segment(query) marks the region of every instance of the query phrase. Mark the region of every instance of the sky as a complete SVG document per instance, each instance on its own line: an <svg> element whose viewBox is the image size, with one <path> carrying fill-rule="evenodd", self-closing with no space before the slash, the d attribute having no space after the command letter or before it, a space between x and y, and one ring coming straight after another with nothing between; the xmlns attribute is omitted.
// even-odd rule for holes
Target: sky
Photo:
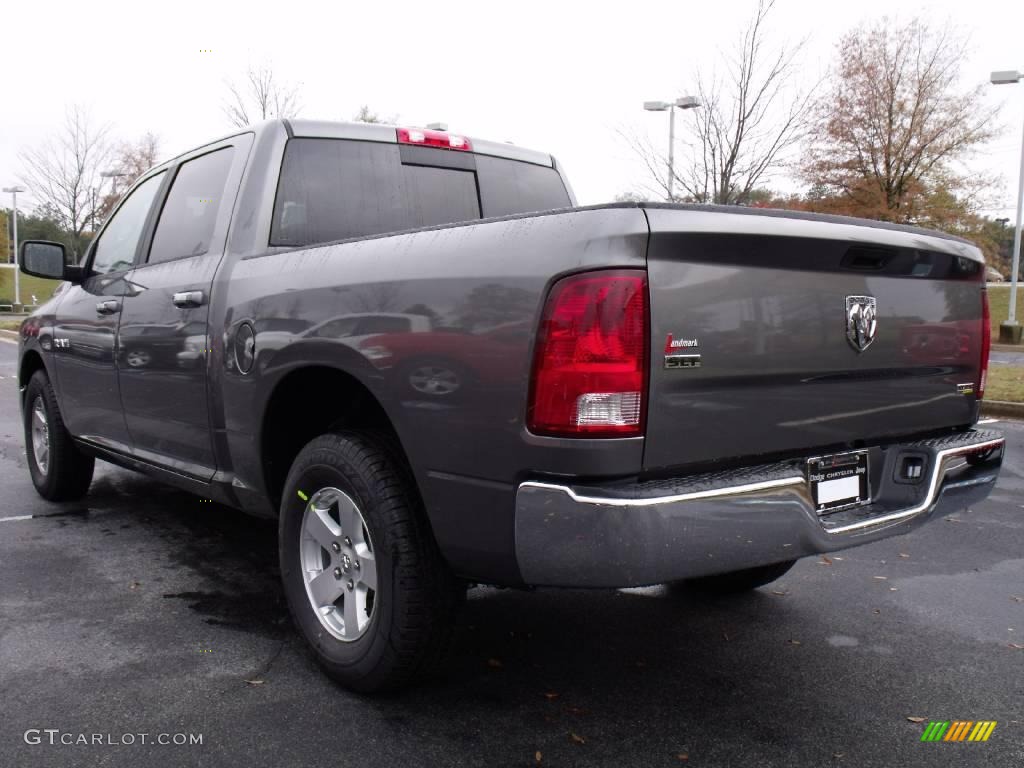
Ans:
<svg viewBox="0 0 1024 768"><path fill-rule="evenodd" d="M5 9L0 37L5 64L0 111L0 187L19 183L19 153L57 128L69 104L85 105L95 122L109 124L112 136L131 140L150 130L159 136L163 160L230 131L223 108L229 79L239 79L250 64L270 63L279 78L299 85L302 117L349 120L363 104L408 126L444 121L452 131L551 152L566 169L580 204L601 203L646 183L645 169L621 133L647 135L657 147L667 146L667 114L642 111L645 100L667 100L688 93L695 69L714 70L733 50L757 0L589 2L519 0L515 3L436 1L242 3L182 2L168 4L51 2L15 2ZM770 18L769 45L806 41L799 78L809 86L828 72L839 37L858 24L886 15L907 18L918 15L950 22L970 36L971 50L961 67L964 86L987 82L991 69L1024 69L1024 4L1010 0L929 0L922 2L863 0L854 3L778 0ZM1024 83L1017 86L986 87L986 99L1001 106L1002 135L971 161L971 169L1003 177L986 213L1014 218L1024 107ZM777 190L795 189L795 182L784 175L770 181Z"/></svg>

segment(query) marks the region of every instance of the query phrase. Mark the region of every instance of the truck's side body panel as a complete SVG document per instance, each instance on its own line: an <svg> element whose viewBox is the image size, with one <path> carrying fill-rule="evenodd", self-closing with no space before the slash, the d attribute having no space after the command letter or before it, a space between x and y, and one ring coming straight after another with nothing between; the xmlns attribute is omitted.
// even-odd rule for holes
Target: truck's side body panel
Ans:
<svg viewBox="0 0 1024 768"><path fill-rule="evenodd" d="M292 371L313 365L336 367L358 379L379 399L397 432L422 490L438 541L463 572L498 558L512 559L514 485L528 469L568 475L636 474L641 468L642 440L566 440L533 437L524 427L534 329L548 285L565 272L608 267L644 267L648 225L640 208L617 208L508 219L242 258L226 264L218 282L224 316L223 347L229 350L238 327L248 320L256 330L256 359L251 373L243 375L228 360L212 373L237 487L264 489L258 442L261 417L276 386Z"/></svg>

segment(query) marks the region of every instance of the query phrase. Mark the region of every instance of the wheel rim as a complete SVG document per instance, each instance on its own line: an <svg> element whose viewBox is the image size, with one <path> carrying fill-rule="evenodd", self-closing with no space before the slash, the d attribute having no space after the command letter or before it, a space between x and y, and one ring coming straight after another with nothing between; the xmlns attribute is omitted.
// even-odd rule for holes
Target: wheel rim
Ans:
<svg viewBox="0 0 1024 768"><path fill-rule="evenodd" d="M451 369L430 365L418 367L409 374L409 385L415 390L424 394L433 395L444 395L453 393L462 385L457 373Z"/></svg>
<svg viewBox="0 0 1024 768"><path fill-rule="evenodd" d="M42 397L37 395L32 404L31 427L31 442L35 463L41 475L47 475L49 463L49 430L46 412Z"/></svg>
<svg viewBox="0 0 1024 768"><path fill-rule="evenodd" d="M377 569L372 542L363 517L355 502L345 492L333 487L317 490L308 500L302 522L300 544L301 566L307 597L322 626L336 638L346 642L354 641L366 632L373 617L377 591Z"/></svg>

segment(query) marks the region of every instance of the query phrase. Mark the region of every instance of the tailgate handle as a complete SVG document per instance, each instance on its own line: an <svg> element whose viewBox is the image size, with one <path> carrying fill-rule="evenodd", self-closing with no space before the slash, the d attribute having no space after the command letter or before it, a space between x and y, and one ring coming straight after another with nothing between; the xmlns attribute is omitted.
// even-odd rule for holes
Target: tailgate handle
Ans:
<svg viewBox="0 0 1024 768"><path fill-rule="evenodd" d="M889 249L882 248L850 247L840 263L843 268L867 271L877 271L883 269L896 252Z"/></svg>
<svg viewBox="0 0 1024 768"><path fill-rule="evenodd" d="M174 305L180 308L192 308L201 306L203 304L204 296L202 291L197 290L174 293L172 301Z"/></svg>

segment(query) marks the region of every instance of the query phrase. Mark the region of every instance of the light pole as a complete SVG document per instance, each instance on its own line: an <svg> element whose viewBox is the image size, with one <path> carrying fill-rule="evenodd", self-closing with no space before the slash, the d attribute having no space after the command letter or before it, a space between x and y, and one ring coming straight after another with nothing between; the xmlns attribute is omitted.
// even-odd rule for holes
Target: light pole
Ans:
<svg viewBox="0 0 1024 768"><path fill-rule="evenodd" d="M1016 321L1016 304L1021 245L1022 225L1022 209L1024 209L1024 137L1022 137L1021 166L1020 170L1014 242L1011 263L1011 281L1008 316L1006 322L1000 324L1000 332L999 337L1001 342L1020 343L1021 339L1021 327ZM993 71L990 80L992 84L1017 84L1024 76L1019 71Z"/></svg>
<svg viewBox="0 0 1024 768"><path fill-rule="evenodd" d="M15 294L14 301L15 305L20 305L20 268L18 262L18 245L17 222L17 193L27 191L20 186L4 187L3 192L12 194L12 209L14 270L15 280Z"/></svg>
<svg viewBox="0 0 1024 768"><path fill-rule="evenodd" d="M654 101L644 102L644 109L648 111L664 111L668 110L670 114L669 129L668 176L667 189L669 202L674 202L673 188L674 182L674 137L675 109L692 109L700 106L698 99L692 96L678 97L674 102Z"/></svg>

